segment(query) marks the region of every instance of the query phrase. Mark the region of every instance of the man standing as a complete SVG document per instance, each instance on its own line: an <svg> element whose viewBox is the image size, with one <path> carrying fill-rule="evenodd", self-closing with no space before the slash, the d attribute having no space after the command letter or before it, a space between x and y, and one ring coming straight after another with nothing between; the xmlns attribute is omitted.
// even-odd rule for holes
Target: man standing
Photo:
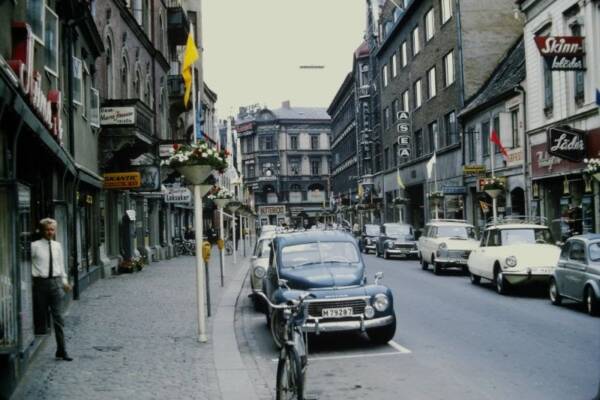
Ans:
<svg viewBox="0 0 600 400"><path fill-rule="evenodd" d="M63 254L61 244L53 240L57 229L57 222L49 217L40 221L43 238L31 244L33 287L34 306L37 312L46 313L49 307L51 312L57 345L56 358L66 361L73 361L66 351L64 335L64 323L61 311L61 306L63 294L62 289L70 293L71 287L68 282L68 277L63 264Z"/></svg>

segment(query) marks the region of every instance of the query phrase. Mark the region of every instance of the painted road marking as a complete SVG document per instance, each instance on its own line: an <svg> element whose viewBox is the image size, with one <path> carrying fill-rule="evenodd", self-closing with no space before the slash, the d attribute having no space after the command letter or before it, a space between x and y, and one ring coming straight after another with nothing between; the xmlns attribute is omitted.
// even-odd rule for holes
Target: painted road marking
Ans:
<svg viewBox="0 0 600 400"><path fill-rule="evenodd" d="M309 357L309 361L335 360L345 359L360 358L371 357L400 355L403 354L412 354L411 350L404 347L393 341L391 341L387 344L396 351L391 352L373 353L362 353L349 355L327 356L313 357ZM271 360L274 362L278 362L278 357Z"/></svg>

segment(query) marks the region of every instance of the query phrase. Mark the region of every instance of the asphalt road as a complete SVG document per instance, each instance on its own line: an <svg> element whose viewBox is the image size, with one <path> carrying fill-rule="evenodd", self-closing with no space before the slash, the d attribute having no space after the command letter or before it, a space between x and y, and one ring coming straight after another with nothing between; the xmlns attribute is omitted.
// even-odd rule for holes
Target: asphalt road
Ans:
<svg viewBox="0 0 600 400"><path fill-rule="evenodd" d="M600 381L600 318L589 317L580 306L573 304L556 307L550 304L544 287L527 287L507 296L499 296L488 282L475 287L462 272L449 271L440 277L422 270L416 261L384 260L368 254L365 258L369 281L377 271L384 271L383 283L392 288L398 327L393 341L384 346L372 346L366 337L360 334L332 335L310 338L310 362L307 383L308 398L320 399L499 399L590 400L597 394ZM262 315L253 310L249 299L244 297L239 304L236 332L246 364L254 367L253 376L260 398L273 399L277 355Z"/></svg>

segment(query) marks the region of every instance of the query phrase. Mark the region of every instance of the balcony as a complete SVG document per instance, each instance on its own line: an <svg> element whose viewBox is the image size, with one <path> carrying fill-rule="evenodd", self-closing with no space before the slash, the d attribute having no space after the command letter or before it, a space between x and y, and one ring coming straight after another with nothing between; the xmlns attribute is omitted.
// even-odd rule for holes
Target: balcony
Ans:
<svg viewBox="0 0 600 400"><path fill-rule="evenodd" d="M166 3L167 8L168 38L170 44L175 46L180 45L185 45L190 31L190 25L187 16L187 12L183 6L182 0L167 0Z"/></svg>
<svg viewBox="0 0 600 400"><path fill-rule="evenodd" d="M358 88L358 97L361 99L370 97L370 93L369 86L367 85L363 85Z"/></svg>

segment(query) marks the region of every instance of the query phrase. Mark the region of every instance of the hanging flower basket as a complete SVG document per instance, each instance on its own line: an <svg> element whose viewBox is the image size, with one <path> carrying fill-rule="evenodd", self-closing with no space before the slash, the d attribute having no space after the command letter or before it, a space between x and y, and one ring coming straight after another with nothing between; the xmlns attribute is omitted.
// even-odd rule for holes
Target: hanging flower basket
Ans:
<svg viewBox="0 0 600 400"><path fill-rule="evenodd" d="M584 169L584 173L594 177L597 181L600 181L600 159L598 158L593 158L589 159L584 159L584 163L586 164L586 168Z"/></svg>
<svg viewBox="0 0 600 400"><path fill-rule="evenodd" d="M235 201L230 201L228 205L228 208L234 212L238 210L242 205L242 203L238 201L234 200Z"/></svg>
<svg viewBox="0 0 600 400"><path fill-rule="evenodd" d="M174 145L170 153L170 157L160 163L162 165L172 167L182 174L187 182L193 184L202 184L214 170L222 172L228 167L227 158L228 154L226 150L219 151L210 147L205 141L200 141L190 145Z"/></svg>
<svg viewBox="0 0 600 400"><path fill-rule="evenodd" d="M223 208L228 205L233 198L233 193L227 189L216 185L208 195L207 198L211 200L216 204L218 208Z"/></svg>
<svg viewBox="0 0 600 400"><path fill-rule="evenodd" d="M405 198L401 197L397 197L393 199L392 203L396 206L400 206L408 204L409 200Z"/></svg>
<svg viewBox="0 0 600 400"><path fill-rule="evenodd" d="M491 177L493 178L486 178L483 183L482 188L483 190L487 192L493 190L499 190L500 192L505 190L505 186L504 181L496 177Z"/></svg>

